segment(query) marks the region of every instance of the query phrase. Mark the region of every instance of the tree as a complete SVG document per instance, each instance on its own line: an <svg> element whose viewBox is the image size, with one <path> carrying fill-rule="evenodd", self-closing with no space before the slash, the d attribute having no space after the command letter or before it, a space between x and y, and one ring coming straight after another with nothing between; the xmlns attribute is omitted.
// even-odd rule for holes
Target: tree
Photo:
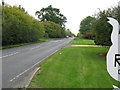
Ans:
<svg viewBox="0 0 120 90"><path fill-rule="evenodd" d="M98 14L99 17L97 17L95 22L93 24L92 28L95 35L95 36L94 40L96 44L101 45L110 46L111 44L111 39L110 38L112 30L112 26L107 22L109 20L106 18L112 15L107 11L103 10L105 11L100 11Z"/></svg>
<svg viewBox="0 0 120 90"><path fill-rule="evenodd" d="M112 17L118 20L119 24L120 22L120 7L118 6L112 8L108 8L108 10L104 10L99 12L96 14L95 14L93 19L89 16L82 20L81 24L80 25L80 33L78 33L78 37L79 36L80 36L79 34L82 33L83 37L87 37L87 38L89 37L90 39L91 35L93 35L92 39L94 39L94 42L98 45L110 46L112 43L111 44L111 40L110 36L111 38L112 26L106 21L108 21L107 17Z"/></svg>
<svg viewBox="0 0 120 90"><path fill-rule="evenodd" d="M92 35L91 28L92 24L95 19L94 17L89 16L87 17L81 21L80 25L80 29L79 30L83 37L86 38L92 39ZM89 37L87 37L87 35L89 32Z"/></svg>
<svg viewBox="0 0 120 90"><path fill-rule="evenodd" d="M20 7L12 6L14 7L6 5L5 4L4 10L4 14L3 19L4 17L2 32L2 44L5 45L9 45L21 43L24 43L37 41L44 36L44 32L45 33L43 24L26 13L25 12L25 11L20 9Z"/></svg>
<svg viewBox="0 0 120 90"><path fill-rule="evenodd" d="M77 34L77 37L81 37L81 35L79 31Z"/></svg>
<svg viewBox="0 0 120 90"><path fill-rule="evenodd" d="M101 11L98 13L97 14L95 17L96 17L96 20L92 26L93 32L95 36L94 40L96 44L102 45L109 46L113 43L111 43L111 39L110 36L111 38L112 26L108 23L106 22L108 21L107 17L111 17L117 19L120 24L120 7L118 6L114 6L116 7L108 8L108 10L105 10Z"/></svg>
<svg viewBox="0 0 120 90"><path fill-rule="evenodd" d="M72 37L70 36L75 36L68 28L66 31L65 29L66 36Z"/></svg>
<svg viewBox="0 0 120 90"><path fill-rule="evenodd" d="M61 33L61 29L60 25L59 25L55 23L50 21L47 21L43 22L45 30L45 34L46 32L45 37L54 38L58 38L62 37Z"/></svg>
<svg viewBox="0 0 120 90"><path fill-rule="evenodd" d="M61 14L59 9L51 7L53 6L51 5L47 6L49 7L43 8L39 11L35 11L37 12L34 14L38 16L38 20L39 18L41 22L47 21L51 21L58 24L62 27L65 27L65 23L67 19L63 14Z"/></svg>
<svg viewBox="0 0 120 90"><path fill-rule="evenodd" d="M113 18L117 19L120 25L120 6L118 6L113 8L112 7L111 13Z"/></svg>
<svg viewBox="0 0 120 90"><path fill-rule="evenodd" d="M21 8L21 5L19 5L18 9L22 11L23 12L25 12L25 10L22 6Z"/></svg>

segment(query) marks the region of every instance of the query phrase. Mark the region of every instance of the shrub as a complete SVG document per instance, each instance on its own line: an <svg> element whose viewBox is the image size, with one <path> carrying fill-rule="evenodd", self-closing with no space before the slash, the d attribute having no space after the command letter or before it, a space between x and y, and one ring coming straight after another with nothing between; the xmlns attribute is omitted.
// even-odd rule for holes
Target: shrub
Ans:
<svg viewBox="0 0 120 90"><path fill-rule="evenodd" d="M48 33L44 35L46 35L46 38L48 36L50 38L60 38L62 36L61 33L61 29L60 25L57 24L53 22L49 21L44 21L46 22L43 22L45 30L45 33Z"/></svg>
<svg viewBox="0 0 120 90"><path fill-rule="evenodd" d="M5 45L9 45L21 43L33 42L38 40L42 37L43 37L45 32L44 31L44 27L42 23L40 23L40 22L29 15L23 10L19 10L21 9L15 6L11 7L12 6L5 5L4 10L4 14L3 19L4 17L3 21L4 19L3 23L2 38L2 44Z"/></svg>

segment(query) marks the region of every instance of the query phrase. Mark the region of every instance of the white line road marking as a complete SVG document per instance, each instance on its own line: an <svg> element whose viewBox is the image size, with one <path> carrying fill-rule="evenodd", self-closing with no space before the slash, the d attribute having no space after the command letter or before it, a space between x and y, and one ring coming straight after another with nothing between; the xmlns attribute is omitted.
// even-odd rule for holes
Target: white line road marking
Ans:
<svg viewBox="0 0 120 90"><path fill-rule="evenodd" d="M26 89L29 85L34 76L39 69L40 71L40 67L38 67L34 72L30 78L25 86Z"/></svg>
<svg viewBox="0 0 120 90"><path fill-rule="evenodd" d="M7 55L0 57L1 58L5 58L6 57L15 55L19 53L20 52L17 52Z"/></svg>
<svg viewBox="0 0 120 90"><path fill-rule="evenodd" d="M31 50L34 49L40 48L40 46L36 46L38 47L31 48Z"/></svg>
<svg viewBox="0 0 120 90"><path fill-rule="evenodd" d="M59 42L63 40L58 40L56 41L49 41L52 42Z"/></svg>
<svg viewBox="0 0 120 90"><path fill-rule="evenodd" d="M46 59L50 56L57 52L57 51L61 49L58 49L52 53L44 58L40 61L39 61L36 63L31 67L27 69L18 75L13 78L14 79L8 80L11 82L17 78L18 78L25 73L40 63ZM65 44L67 42L62 43ZM32 49L32 48L31 47L31 49Z"/></svg>
<svg viewBox="0 0 120 90"><path fill-rule="evenodd" d="M25 73L40 63L46 59L53 54L59 50L57 50L55 51L49 55L44 58L40 61L35 64L31 67L27 69L18 75L13 78L14 79L8 80L11 82Z"/></svg>

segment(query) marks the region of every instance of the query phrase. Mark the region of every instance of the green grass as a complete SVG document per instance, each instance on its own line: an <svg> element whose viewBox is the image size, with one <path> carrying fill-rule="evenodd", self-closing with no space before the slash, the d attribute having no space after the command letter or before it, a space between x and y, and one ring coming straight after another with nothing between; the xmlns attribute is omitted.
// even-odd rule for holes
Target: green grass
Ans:
<svg viewBox="0 0 120 90"><path fill-rule="evenodd" d="M63 39L61 38L44 38L40 39L40 40L35 42L25 43L18 44L5 46L0 47L0 49L5 49L17 47L22 46L33 44L38 43L49 41L54 40Z"/></svg>
<svg viewBox="0 0 120 90"><path fill-rule="evenodd" d="M106 67L105 53L107 53L108 49L109 48L101 47L68 47L58 51L58 52L51 56L46 60L42 63L40 64L41 70L40 74L39 72L38 72L31 82L29 88L112 88L112 85L114 85L118 86L118 82L111 78L107 72Z"/></svg>
<svg viewBox="0 0 120 90"><path fill-rule="evenodd" d="M85 39L78 37L75 38L75 39L70 42L70 44L75 45L95 45L94 40Z"/></svg>

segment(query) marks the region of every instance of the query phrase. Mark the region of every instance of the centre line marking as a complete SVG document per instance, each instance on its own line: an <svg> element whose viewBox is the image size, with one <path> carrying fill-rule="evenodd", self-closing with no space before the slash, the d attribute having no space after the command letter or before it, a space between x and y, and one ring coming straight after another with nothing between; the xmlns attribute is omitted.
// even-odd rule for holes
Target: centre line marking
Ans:
<svg viewBox="0 0 120 90"><path fill-rule="evenodd" d="M36 49L41 47L39 46L35 47L30 49Z"/></svg>
<svg viewBox="0 0 120 90"><path fill-rule="evenodd" d="M25 73L40 63L46 59L53 54L59 50L57 50L55 51L41 60L42 61L39 61L36 63L31 67L27 69L13 78L14 79L8 80L11 82L17 78L18 78Z"/></svg>
<svg viewBox="0 0 120 90"><path fill-rule="evenodd" d="M0 57L0 58L4 58L10 56L12 56L19 53L20 52L17 52L7 55Z"/></svg>
<svg viewBox="0 0 120 90"><path fill-rule="evenodd" d="M18 75L13 78L14 79L9 80L9 82L11 82L17 78L18 78L25 73L40 63L46 59L50 56L57 52L57 51L61 49L62 48L60 48L56 50L52 53L44 58L40 61L39 61L36 63L31 67L27 69ZM66 43L65 41L63 44L62 42L62 45Z"/></svg>

